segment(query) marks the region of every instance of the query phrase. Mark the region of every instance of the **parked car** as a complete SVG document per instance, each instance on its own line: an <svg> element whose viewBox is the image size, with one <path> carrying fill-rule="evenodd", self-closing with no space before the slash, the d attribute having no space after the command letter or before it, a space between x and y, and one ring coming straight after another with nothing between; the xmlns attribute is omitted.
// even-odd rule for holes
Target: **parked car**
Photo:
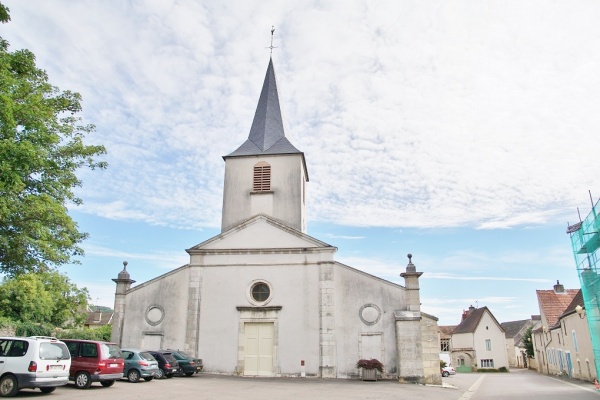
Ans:
<svg viewBox="0 0 600 400"><path fill-rule="evenodd" d="M13 397L22 389L33 389L38 388L44 393L52 393L57 386L67 385L68 380L71 357L65 344L57 339L52 337L33 336L35 337L0 337L0 344L0 391L0 397Z"/></svg>
<svg viewBox="0 0 600 400"><path fill-rule="evenodd" d="M170 354L178 361L179 365L179 375L191 376L195 373L201 372L203 368L203 364L201 359L197 359L183 351L177 350L160 350L159 352L163 354Z"/></svg>
<svg viewBox="0 0 600 400"><path fill-rule="evenodd" d="M149 352L131 349L121 349L124 361L124 367L123 376L133 383L138 382L142 378L146 381L150 381L158 374L159 370L158 362Z"/></svg>
<svg viewBox="0 0 600 400"><path fill-rule="evenodd" d="M172 354L163 354L157 351L147 351L157 360L158 364L159 370L155 378L171 378L177 373L179 369L179 365L178 361L174 358Z"/></svg>
<svg viewBox="0 0 600 400"><path fill-rule="evenodd" d="M118 345L112 343L97 341L74 339L63 339L71 355L71 366L69 375L69 379L74 381L76 387L82 389L89 388L93 382L100 382L102 386L109 387L113 385L114 381L123 377L124 362L121 351Z"/></svg>
<svg viewBox="0 0 600 400"><path fill-rule="evenodd" d="M443 377L449 377L447 376L452 375L456 374L456 372L454 368L450 366L447 366L442 368L442 372L441 372Z"/></svg>

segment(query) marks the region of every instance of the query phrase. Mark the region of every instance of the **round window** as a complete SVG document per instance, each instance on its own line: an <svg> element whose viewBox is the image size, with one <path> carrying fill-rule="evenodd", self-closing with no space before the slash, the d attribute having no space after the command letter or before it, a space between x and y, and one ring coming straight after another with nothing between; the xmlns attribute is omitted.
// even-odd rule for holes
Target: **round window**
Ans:
<svg viewBox="0 0 600 400"><path fill-rule="evenodd" d="M252 298L257 302L264 302L269 298L270 294L270 289L268 285L264 283L260 282L261 283L257 283L252 287L251 292Z"/></svg>

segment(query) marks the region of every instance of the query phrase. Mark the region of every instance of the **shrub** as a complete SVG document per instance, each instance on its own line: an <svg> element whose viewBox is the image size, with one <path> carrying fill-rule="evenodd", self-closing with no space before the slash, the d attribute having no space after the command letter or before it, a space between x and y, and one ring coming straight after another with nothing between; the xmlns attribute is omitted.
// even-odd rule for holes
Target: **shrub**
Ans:
<svg viewBox="0 0 600 400"><path fill-rule="evenodd" d="M89 329L91 328L67 329L63 330L59 330L55 332L55 336L60 339L76 339L91 340L110 341L111 331L112 327L110 325L106 325L99 328Z"/></svg>
<svg viewBox="0 0 600 400"><path fill-rule="evenodd" d="M368 360L366 359L362 359L357 362L356 366L357 368L372 369L376 369L380 372L383 372L383 364L379 361L376 359L372 359Z"/></svg>

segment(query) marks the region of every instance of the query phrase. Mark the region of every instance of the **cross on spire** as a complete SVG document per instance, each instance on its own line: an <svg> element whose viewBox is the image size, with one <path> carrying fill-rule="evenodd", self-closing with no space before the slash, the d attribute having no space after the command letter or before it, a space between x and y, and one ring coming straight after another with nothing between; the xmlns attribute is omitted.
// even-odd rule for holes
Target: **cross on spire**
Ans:
<svg viewBox="0 0 600 400"><path fill-rule="evenodd" d="M268 48L270 49L270 55L272 55L272 50L278 47L273 46L273 37L275 29L273 24L271 31L271 44Z"/></svg>

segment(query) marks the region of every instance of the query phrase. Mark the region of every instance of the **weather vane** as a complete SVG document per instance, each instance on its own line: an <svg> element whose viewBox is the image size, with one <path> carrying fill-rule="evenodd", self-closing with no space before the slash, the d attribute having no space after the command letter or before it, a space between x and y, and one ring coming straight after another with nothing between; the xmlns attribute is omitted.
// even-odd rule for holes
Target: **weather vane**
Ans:
<svg viewBox="0 0 600 400"><path fill-rule="evenodd" d="M274 30L275 32L274 26L272 26L271 33L271 44L268 48L270 49L270 55L272 55L272 50L278 47L273 46L273 40Z"/></svg>

